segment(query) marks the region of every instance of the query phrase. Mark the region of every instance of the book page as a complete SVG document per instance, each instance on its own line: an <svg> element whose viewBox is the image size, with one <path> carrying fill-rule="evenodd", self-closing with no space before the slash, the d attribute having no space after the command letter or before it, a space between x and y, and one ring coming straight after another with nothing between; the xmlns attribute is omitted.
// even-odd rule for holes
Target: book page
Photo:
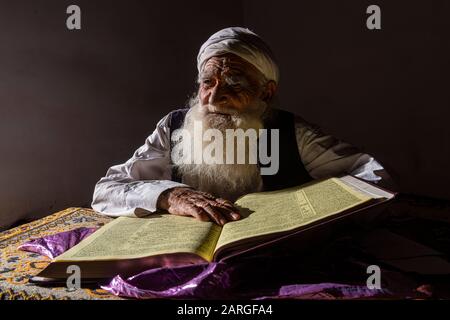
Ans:
<svg viewBox="0 0 450 320"><path fill-rule="evenodd" d="M129 259L146 257L159 254L178 253L194 253L211 262L214 249L221 231L220 227L211 222L202 222L189 217L184 217L165 214L161 215L153 215L147 218L119 217L98 230L93 234L65 253L55 259L55 261L84 261Z"/></svg>
<svg viewBox="0 0 450 320"><path fill-rule="evenodd" d="M223 228L216 249L235 241L278 232L288 231L341 212L368 201L372 198L351 188L336 178L332 178L301 187L295 187L278 191L254 193L244 196L236 201L243 217L241 220L227 223Z"/></svg>

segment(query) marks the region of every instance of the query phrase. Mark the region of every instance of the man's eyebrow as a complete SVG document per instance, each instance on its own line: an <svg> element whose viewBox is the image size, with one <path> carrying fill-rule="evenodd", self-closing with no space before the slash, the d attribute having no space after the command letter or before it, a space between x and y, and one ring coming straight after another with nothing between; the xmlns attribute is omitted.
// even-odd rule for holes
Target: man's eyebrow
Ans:
<svg viewBox="0 0 450 320"><path fill-rule="evenodd" d="M213 76L213 73L201 73L203 74L199 74L198 78L202 79L207 78L209 78Z"/></svg>
<svg viewBox="0 0 450 320"><path fill-rule="evenodd" d="M240 73L241 74L234 74L228 75L224 78L229 81L234 84L239 83L243 85L248 85L249 83L248 79L244 74Z"/></svg>
<svg viewBox="0 0 450 320"><path fill-rule="evenodd" d="M198 76L197 80L200 81L204 79L213 77L214 76L214 72L210 71L205 71L201 73Z"/></svg>
<svg viewBox="0 0 450 320"><path fill-rule="evenodd" d="M201 84L201 82L209 78L211 78L210 76L203 74L199 74L197 78L197 83L200 84Z"/></svg>
<svg viewBox="0 0 450 320"><path fill-rule="evenodd" d="M227 73L224 77L227 82L238 83L239 83L244 86L249 86L251 81L250 80L247 74L241 70L232 68L228 69ZM197 78L197 82L199 83L204 80L215 77L217 73L213 70L206 70L199 74Z"/></svg>

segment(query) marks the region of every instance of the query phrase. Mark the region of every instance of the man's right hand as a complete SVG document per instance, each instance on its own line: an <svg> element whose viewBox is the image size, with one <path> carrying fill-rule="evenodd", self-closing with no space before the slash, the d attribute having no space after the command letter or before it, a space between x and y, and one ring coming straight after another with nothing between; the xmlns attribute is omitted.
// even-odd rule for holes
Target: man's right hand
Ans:
<svg viewBox="0 0 450 320"><path fill-rule="evenodd" d="M171 214L183 216L191 216L202 221L212 221L221 226L230 221L239 220L241 216L235 206L228 200L215 197L208 193L195 190L191 188L183 187L177 187L163 192L158 199L157 207L167 211Z"/></svg>

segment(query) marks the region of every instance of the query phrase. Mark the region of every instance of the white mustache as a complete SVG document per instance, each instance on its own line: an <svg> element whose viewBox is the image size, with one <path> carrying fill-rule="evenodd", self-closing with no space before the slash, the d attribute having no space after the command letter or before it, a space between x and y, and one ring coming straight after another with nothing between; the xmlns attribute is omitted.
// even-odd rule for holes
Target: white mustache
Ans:
<svg viewBox="0 0 450 320"><path fill-rule="evenodd" d="M219 106L211 105L206 105L202 107L205 109L203 110L207 110L208 113L217 113L224 114L232 116L236 116L240 114L241 113L237 110L232 108Z"/></svg>

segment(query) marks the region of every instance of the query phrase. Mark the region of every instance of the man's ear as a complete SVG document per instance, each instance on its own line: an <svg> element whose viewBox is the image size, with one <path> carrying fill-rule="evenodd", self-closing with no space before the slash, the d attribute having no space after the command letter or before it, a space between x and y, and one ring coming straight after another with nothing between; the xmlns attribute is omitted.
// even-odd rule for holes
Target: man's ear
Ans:
<svg viewBox="0 0 450 320"><path fill-rule="evenodd" d="M277 84L272 80L271 80L267 82L264 87L265 87L263 92L262 95L262 100L266 102L271 100L274 96L276 92L277 88Z"/></svg>

